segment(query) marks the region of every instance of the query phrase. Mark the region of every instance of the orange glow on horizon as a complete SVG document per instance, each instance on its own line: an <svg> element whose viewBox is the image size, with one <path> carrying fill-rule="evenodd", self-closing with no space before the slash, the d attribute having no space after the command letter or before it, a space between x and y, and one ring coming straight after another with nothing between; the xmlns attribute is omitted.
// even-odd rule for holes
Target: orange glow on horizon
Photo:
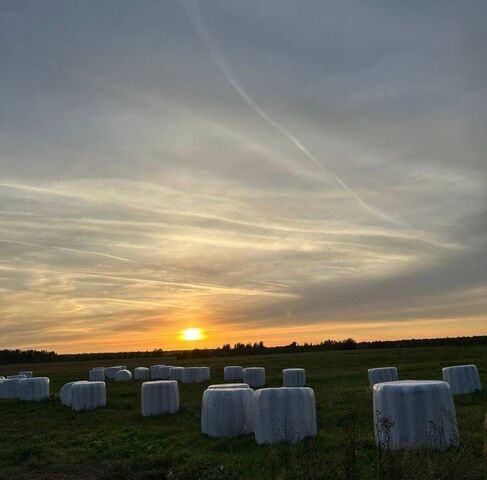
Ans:
<svg viewBox="0 0 487 480"><path fill-rule="evenodd" d="M309 342L316 343L326 339L339 340L351 337L358 341L383 340L392 340L412 338L426 338L480 335L487 335L487 324L485 315L464 318L428 319L378 321L358 324L351 322L336 322L313 324L270 326L250 326L234 323L213 323L205 318L205 329L194 327L183 328L189 323L181 321L172 328L161 331L160 325L149 331L134 332L129 331L100 335L95 343L92 338L76 338L70 341L62 340L47 343L19 344L15 348L54 350L61 353L140 351L162 348L166 351L199 348L214 348L227 344L255 342L263 341L266 346L286 345L293 341L300 343Z"/></svg>

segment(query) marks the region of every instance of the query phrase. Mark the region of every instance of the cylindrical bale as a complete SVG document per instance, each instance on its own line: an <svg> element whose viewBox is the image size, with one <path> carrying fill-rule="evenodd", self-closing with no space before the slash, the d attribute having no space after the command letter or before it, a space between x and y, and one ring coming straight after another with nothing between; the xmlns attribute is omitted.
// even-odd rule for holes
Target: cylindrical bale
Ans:
<svg viewBox="0 0 487 480"><path fill-rule="evenodd" d="M160 366L158 370L159 379L164 380L168 380L169 378L169 374L171 366L165 365L164 366Z"/></svg>
<svg viewBox="0 0 487 480"><path fill-rule="evenodd" d="M396 367L382 367L380 368L374 368L368 369L368 374L369 384L372 388L375 384L393 381L398 381L399 377L398 372Z"/></svg>
<svg viewBox="0 0 487 480"><path fill-rule="evenodd" d="M105 368L101 367L95 367L89 371L89 381L104 381L105 379Z"/></svg>
<svg viewBox="0 0 487 480"><path fill-rule="evenodd" d="M305 369L301 368L291 368L282 370L283 378L283 387L304 387L306 384L306 374Z"/></svg>
<svg viewBox="0 0 487 480"><path fill-rule="evenodd" d="M200 367L185 367L182 373L182 382L185 383L200 383L202 380Z"/></svg>
<svg viewBox="0 0 487 480"><path fill-rule="evenodd" d="M150 369L146 367L136 367L134 370L134 378L137 380L146 380L150 378Z"/></svg>
<svg viewBox="0 0 487 480"><path fill-rule="evenodd" d="M5 378L5 377L1 375L0 376L0 380L6 379Z"/></svg>
<svg viewBox="0 0 487 480"><path fill-rule="evenodd" d="M243 380L243 368L240 366L225 366L224 369L224 380L228 381Z"/></svg>
<svg viewBox="0 0 487 480"><path fill-rule="evenodd" d="M21 379L19 383L19 399L26 401L38 401L43 400L49 398L50 390L50 381L48 377L37 377L33 378L29 378Z"/></svg>
<svg viewBox="0 0 487 480"><path fill-rule="evenodd" d="M23 379L27 378L27 376L23 374L17 374L13 375L7 376L7 379Z"/></svg>
<svg viewBox="0 0 487 480"><path fill-rule="evenodd" d="M24 370L26 371L21 371L20 370L19 375L25 375L26 378L31 378L33 377L33 373L32 371Z"/></svg>
<svg viewBox="0 0 487 480"><path fill-rule="evenodd" d="M229 384L218 384L210 385L206 388L210 390L213 389L246 389L250 388L248 384L242 383L231 383Z"/></svg>
<svg viewBox="0 0 487 480"><path fill-rule="evenodd" d="M171 366L169 369L169 380L174 380L181 381L184 369L184 367L178 366Z"/></svg>
<svg viewBox="0 0 487 480"><path fill-rule="evenodd" d="M172 367L165 365L154 365L150 367L150 378L153 379L158 379L167 380L169 375L169 369Z"/></svg>
<svg viewBox="0 0 487 480"><path fill-rule="evenodd" d="M448 367L442 369L443 379L445 381L449 384L451 391L453 395L460 395L472 393L476 391L480 391L482 389L479 375L476 365L461 365Z"/></svg>
<svg viewBox="0 0 487 480"><path fill-rule="evenodd" d="M373 400L374 422L376 442L379 447L387 449L420 448L430 448L441 449L457 445L459 439L453 398L448 383L440 381L395 381L375 384L373 388Z"/></svg>
<svg viewBox="0 0 487 480"><path fill-rule="evenodd" d="M295 443L307 437L317 436L317 428L315 398L313 389L306 387L283 387L279 388L268 388L257 390L255 394L254 406L255 410L255 438L258 444L285 442Z"/></svg>
<svg viewBox="0 0 487 480"><path fill-rule="evenodd" d="M111 367L107 367L105 370L105 374L106 378L110 379L114 379L115 374L120 370L126 369L126 366L113 366Z"/></svg>
<svg viewBox="0 0 487 480"><path fill-rule="evenodd" d="M209 381L211 378L211 372L210 367L199 367L200 371L200 377L202 382Z"/></svg>
<svg viewBox="0 0 487 480"><path fill-rule="evenodd" d="M60 400L63 405L71 407L72 403L72 386L77 383L88 383L85 381L72 381L74 382L69 382L63 385L60 390L59 394Z"/></svg>
<svg viewBox="0 0 487 480"><path fill-rule="evenodd" d="M249 388L236 388L232 389L209 389L204 392L202 401L201 424L201 432L212 437L234 437L252 432L254 421L254 410L253 406L254 398L254 391Z"/></svg>
<svg viewBox="0 0 487 480"><path fill-rule="evenodd" d="M155 416L178 411L180 407L179 386L177 381L173 380L160 380L156 381L144 382L141 387L141 412L142 416Z"/></svg>
<svg viewBox="0 0 487 480"><path fill-rule="evenodd" d="M114 376L114 380L118 382L123 381L128 381L132 380L132 374L129 370L125 369L123 369L118 371L117 371Z"/></svg>
<svg viewBox="0 0 487 480"><path fill-rule="evenodd" d="M243 373L243 377L244 383L246 383L252 388L262 388L265 384L265 368L261 367L247 367L249 368L244 368Z"/></svg>
<svg viewBox="0 0 487 480"><path fill-rule="evenodd" d="M106 387L105 382L96 381L98 382L75 382L71 388L71 399L72 409L76 411L91 410L100 407L106 406Z"/></svg>
<svg viewBox="0 0 487 480"><path fill-rule="evenodd" d="M19 385L20 381L25 379L24 375L21 377L17 376L14 378L10 378L8 377L0 382L0 399L18 399L19 397L20 386Z"/></svg>

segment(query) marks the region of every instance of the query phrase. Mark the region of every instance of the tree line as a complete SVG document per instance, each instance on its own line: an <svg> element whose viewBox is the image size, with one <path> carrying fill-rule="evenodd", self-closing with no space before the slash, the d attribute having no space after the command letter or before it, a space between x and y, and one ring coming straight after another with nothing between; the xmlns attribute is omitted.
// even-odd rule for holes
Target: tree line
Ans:
<svg viewBox="0 0 487 480"><path fill-rule="evenodd" d="M394 348L407 348L423 346L454 346L487 345L487 336L473 336L471 337L453 337L422 339L411 339L379 341L365 341L357 342L352 338L348 338L344 340L325 340L318 343L310 343L306 342L302 344L295 342L282 346L266 347L262 341L257 343L237 343L232 346L228 344L212 349L199 349L187 350L175 352L178 358L183 359L198 358L216 356L237 356L271 354L342 350L360 350Z"/></svg>
<svg viewBox="0 0 487 480"><path fill-rule="evenodd" d="M54 351L38 350L4 349L0 351L0 364L49 362L54 361L73 361L103 359L120 359L158 357L165 355L170 355L180 359L205 358L217 356L238 356L321 351L346 350L358 350L392 348L406 348L424 346L456 346L487 345L487 336L474 336L470 337L454 337L423 339L413 339L357 342L352 337L344 340L325 340L318 343L307 343L299 344L295 342L282 346L267 347L262 341L254 343L236 343L232 346L228 344L215 348L174 351L167 352L160 348L149 351L59 354Z"/></svg>

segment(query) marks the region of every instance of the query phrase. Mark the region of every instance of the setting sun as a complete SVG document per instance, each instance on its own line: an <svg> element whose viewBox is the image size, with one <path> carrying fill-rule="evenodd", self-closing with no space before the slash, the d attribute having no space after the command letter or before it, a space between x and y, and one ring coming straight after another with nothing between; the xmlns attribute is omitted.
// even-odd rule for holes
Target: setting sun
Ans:
<svg viewBox="0 0 487 480"><path fill-rule="evenodd" d="M181 339L185 341L195 341L203 339L203 334L201 329L199 328L188 328L184 330L183 330L181 334Z"/></svg>

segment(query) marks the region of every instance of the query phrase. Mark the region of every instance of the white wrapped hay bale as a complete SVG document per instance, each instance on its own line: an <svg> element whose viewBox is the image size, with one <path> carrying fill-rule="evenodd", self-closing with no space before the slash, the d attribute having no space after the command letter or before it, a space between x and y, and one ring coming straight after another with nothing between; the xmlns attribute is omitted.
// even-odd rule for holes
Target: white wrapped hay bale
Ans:
<svg viewBox="0 0 487 480"><path fill-rule="evenodd" d="M187 383L199 383L202 381L202 377L200 367L185 367L182 373L182 382L186 384Z"/></svg>
<svg viewBox="0 0 487 480"><path fill-rule="evenodd" d="M206 389L203 395L201 418L201 432L212 437L233 437L253 432L254 414L253 402L254 400L254 392L251 388L215 389Z"/></svg>
<svg viewBox="0 0 487 480"><path fill-rule="evenodd" d="M169 369L169 380L172 380L181 381L184 369L184 367L178 366L171 366Z"/></svg>
<svg viewBox="0 0 487 480"><path fill-rule="evenodd" d="M0 380L6 379L5 378L5 377L1 375L0 376Z"/></svg>
<svg viewBox="0 0 487 480"><path fill-rule="evenodd" d="M95 367L89 371L89 381L104 381L105 379L105 370L107 370L103 367Z"/></svg>
<svg viewBox="0 0 487 480"><path fill-rule="evenodd" d="M209 385L207 389L246 389L250 388L248 384L242 383L233 383L229 384L219 384Z"/></svg>
<svg viewBox="0 0 487 480"><path fill-rule="evenodd" d="M141 387L141 412L142 416L155 416L170 413L174 413L178 411L180 406L179 389L178 382L174 380L161 380L155 381L144 382Z"/></svg>
<svg viewBox="0 0 487 480"><path fill-rule="evenodd" d="M261 367L249 367L243 369L243 377L244 383L248 384L252 388L262 388L265 384L265 368Z"/></svg>
<svg viewBox="0 0 487 480"><path fill-rule="evenodd" d="M291 368L282 370L283 378L283 387L304 387L306 384L306 374L305 369L301 368Z"/></svg>
<svg viewBox="0 0 487 480"><path fill-rule="evenodd" d="M120 370L122 370L126 369L126 366L114 366L110 367L107 367L105 370L105 374L106 378L110 379L114 379L115 374Z"/></svg>
<svg viewBox="0 0 487 480"><path fill-rule="evenodd" d="M150 373L151 371L150 377L151 379L155 379L168 380L169 378L169 373L171 366L165 365L155 365L150 367Z"/></svg>
<svg viewBox="0 0 487 480"><path fill-rule="evenodd" d="M224 369L224 380L228 381L243 380L243 368L240 366L225 366Z"/></svg>
<svg viewBox="0 0 487 480"><path fill-rule="evenodd" d="M382 367L380 368L374 368L368 369L368 374L369 384L372 388L375 384L393 381L398 381L399 377L398 372L396 367Z"/></svg>
<svg viewBox="0 0 487 480"><path fill-rule="evenodd" d="M25 375L26 378L31 378L33 377L33 373L32 371L24 370L26 371L21 371L20 370L19 375Z"/></svg>
<svg viewBox="0 0 487 480"><path fill-rule="evenodd" d="M389 449L416 448L445 448L458 445L458 433L455 410L452 394L448 383L440 381L395 381L375 384L373 388L373 398L374 420L376 442L379 447Z"/></svg>
<svg viewBox="0 0 487 480"><path fill-rule="evenodd" d="M116 372L114 376L114 380L118 382L123 381L128 381L132 380L132 374L129 370L125 369L121 369Z"/></svg>
<svg viewBox="0 0 487 480"><path fill-rule="evenodd" d="M200 370L200 381L205 382L205 381L209 381L211 378L211 372L210 367L198 367Z"/></svg>
<svg viewBox="0 0 487 480"><path fill-rule="evenodd" d="M21 379L19 383L19 399L26 401L38 401L43 400L49 398L50 390L50 381L48 377L37 377L33 378L29 378Z"/></svg>
<svg viewBox="0 0 487 480"><path fill-rule="evenodd" d="M453 395L460 395L472 393L476 391L480 391L482 389L479 375L476 365L461 365L448 367L442 369L443 380L447 382Z"/></svg>
<svg viewBox="0 0 487 480"><path fill-rule="evenodd" d="M0 381L0 399L19 399L19 394L20 387L19 385L20 381L25 379L25 376L13 376L16 378L8 378Z"/></svg>
<svg viewBox="0 0 487 480"><path fill-rule="evenodd" d="M26 375L22 374L15 374L17 375L13 375L7 376L7 379L23 379L27 378Z"/></svg>
<svg viewBox="0 0 487 480"><path fill-rule="evenodd" d="M72 386L77 383L88 383L85 381L72 381L74 382L69 382L62 386L59 393L60 400L63 405L71 407L72 403Z"/></svg>
<svg viewBox="0 0 487 480"><path fill-rule="evenodd" d="M153 365L151 366L150 367L150 375L151 379L159 379L158 372L159 367L163 366L165 365Z"/></svg>
<svg viewBox="0 0 487 480"><path fill-rule="evenodd" d="M134 370L134 378L137 380L146 380L150 378L150 369L146 367L136 367Z"/></svg>
<svg viewBox="0 0 487 480"><path fill-rule="evenodd" d="M169 380L169 374L171 366L167 365L163 365L165 366L160 366L158 370L158 378L162 380Z"/></svg>
<svg viewBox="0 0 487 480"><path fill-rule="evenodd" d="M255 437L258 444L285 442L294 443L310 436L316 436L317 430L315 398L313 389L306 387L282 387L280 388L267 388L256 391L254 404L255 412Z"/></svg>
<svg viewBox="0 0 487 480"><path fill-rule="evenodd" d="M106 407L106 387L105 382L98 381L94 382L87 382L83 381L81 382L74 382L71 387L71 403L72 409L76 411L91 410L101 407Z"/></svg>

